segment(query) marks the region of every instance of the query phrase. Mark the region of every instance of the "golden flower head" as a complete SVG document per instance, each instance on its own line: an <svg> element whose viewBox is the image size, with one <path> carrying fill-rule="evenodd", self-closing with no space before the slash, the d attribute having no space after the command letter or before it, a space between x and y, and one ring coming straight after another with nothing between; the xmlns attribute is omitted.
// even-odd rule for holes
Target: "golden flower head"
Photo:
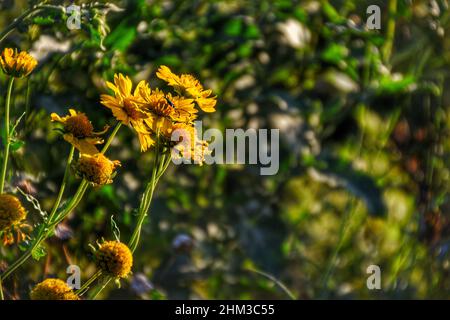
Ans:
<svg viewBox="0 0 450 320"><path fill-rule="evenodd" d="M22 205L18 198L12 195L4 194L0 194L0 236L2 236L2 241L5 246L13 244L15 242L19 243L24 240L28 238L28 235L23 232L21 228L31 228L30 226L23 222L25 220L27 213L25 209Z"/></svg>
<svg viewBox="0 0 450 320"><path fill-rule="evenodd" d="M75 166L75 170L79 176L96 185L103 185L107 184L112 183L112 179L115 175L115 170L120 164L119 160L113 161L109 159L101 153L98 153L93 155L85 154L81 154L81 155Z"/></svg>
<svg viewBox="0 0 450 320"><path fill-rule="evenodd" d="M133 262L133 257L131 252L129 248L124 244L118 241L105 241L98 249L95 254L97 267L104 272L117 278L124 278L130 273Z"/></svg>
<svg viewBox="0 0 450 320"><path fill-rule="evenodd" d="M21 223L25 219L27 214L25 209L18 198L12 195L6 194L0 194L0 231L5 230Z"/></svg>
<svg viewBox="0 0 450 320"><path fill-rule="evenodd" d="M86 115L73 109L69 109L69 116L61 117L55 113L51 113L51 120L58 122L63 124L64 139L70 143L83 154L90 154L90 155L98 153L98 149L94 145L103 143L103 139L99 136L103 134L108 130L107 126L102 132L95 132L92 124Z"/></svg>
<svg viewBox="0 0 450 320"><path fill-rule="evenodd" d="M67 284L67 283L59 279L55 279L49 278L36 285L31 291L30 296L32 300L80 300L79 296L75 294L71 288Z"/></svg>
<svg viewBox="0 0 450 320"><path fill-rule="evenodd" d="M18 52L17 49L5 48L0 56L0 65L3 71L8 75L15 77L25 77L29 75L34 69L37 65L37 61L30 55L26 51Z"/></svg>
<svg viewBox="0 0 450 320"><path fill-rule="evenodd" d="M180 95L184 95L190 98L194 99L200 109L201 109L205 112L214 112L216 103L216 96L212 96L212 90L205 90L200 82L196 78L189 74L182 74L179 76L175 74L166 66L160 66L156 74L161 79L167 82L168 85L173 87Z"/></svg>

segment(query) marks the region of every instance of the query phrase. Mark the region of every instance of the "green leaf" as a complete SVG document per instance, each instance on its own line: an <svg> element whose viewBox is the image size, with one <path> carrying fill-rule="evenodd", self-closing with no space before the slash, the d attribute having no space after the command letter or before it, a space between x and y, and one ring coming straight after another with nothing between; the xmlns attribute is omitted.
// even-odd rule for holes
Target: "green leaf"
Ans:
<svg viewBox="0 0 450 320"><path fill-rule="evenodd" d="M33 24L40 25L51 25L55 23L55 21L53 17L38 17L40 16L33 18Z"/></svg>
<svg viewBox="0 0 450 320"><path fill-rule="evenodd" d="M10 150L13 152L17 151L22 148L25 144L25 142L21 140L14 140L16 141L12 141L10 145Z"/></svg>
<svg viewBox="0 0 450 320"><path fill-rule="evenodd" d="M41 245L38 246L32 250L32 257L37 261L38 261L42 258L46 256L46 249Z"/></svg>
<svg viewBox="0 0 450 320"><path fill-rule="evenodd" d="M105 41L106 46L113 50L118 50L124 52L133 42L136 36L137 32L136 27L128 25L128 21L124 21L118 25L108 36Z"/></svg>

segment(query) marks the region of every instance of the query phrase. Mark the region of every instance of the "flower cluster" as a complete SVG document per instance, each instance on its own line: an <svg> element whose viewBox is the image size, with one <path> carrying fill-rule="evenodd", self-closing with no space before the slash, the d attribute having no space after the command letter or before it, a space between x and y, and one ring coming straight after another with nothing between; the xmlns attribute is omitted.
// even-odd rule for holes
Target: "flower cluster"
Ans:
<svg viewBox="0 0 450 320"><path fill-rule="evenodd" d="M132 254L129 248L124 244L118 241L106 241L100 245L98 250L96 251L95 255L97 267L101 270L106 274L118 278L124 278L130 273L133 262Z"/></svg>
<svg viewBox="0 0 450 320"><path fill-rule="evenodd" d="M173 148L183 141L183 147L177 149L182 157L194 159L201 164L207 148L207 143L203 141L198 141L193 123L197 116L198 108L206 112L215 112L216 99L211 90L205 90L198 80L189 74L175 75L167 66L161 66L156 73L159 78L163 80L174 89L175 93L165 92L157 88L152 89L146 81L140 81L134 89L130 78L121 74L115 74L113 83L107 81L107 86L113 91L114 95L101 95L101 103L111 110L116 119L134 129L140 141L141 151L145 151L155 144L158 138L163 145ZM171 139L176 130L183 139Z"/></svg>
<svg viewBox="0 0 450 320"><path fill-rule="evenodd" d="M3 244L8 245L14 243L14 232L17 236L17 242L21 242L25 237L20 228L27 225L22 223L28 214L18 198L12 195L6 194L0 194L0 233L3 237Z"/></svg>
<svg viewBox="0 0 450 320"><path fill-rule="evenodd" d="M49 278L36 285L31 292L30 296L32 300L80 300L80 299L67 284L67 283L59 279Z"/></svg>
<svg viewBox="0 0 450 320"><path fill-rule="evenodd" d="M0 65L4 73L13 77L19 78L28 76L34 69L37 65L37 61L30 55L26 51L19 52L15 49L9 48L5 48L0 56Z"/></svg>
<svg viewBox="0 0 450 320"><path fill-rule="evenodd" d="M120 166L120 162L111 160L98 151L96 145L105 142L101 136L109 129L106 126L102 132L95 132L92 124L86 115L73 109L69 109L69 115L61 117L55 113L51 114L51 120L63 124L62 133L65 140L71 144L80 152L80 156L74 167L78 176L85 179L94 185L103 185L111 183L115 173L115 169Z"/></svg>

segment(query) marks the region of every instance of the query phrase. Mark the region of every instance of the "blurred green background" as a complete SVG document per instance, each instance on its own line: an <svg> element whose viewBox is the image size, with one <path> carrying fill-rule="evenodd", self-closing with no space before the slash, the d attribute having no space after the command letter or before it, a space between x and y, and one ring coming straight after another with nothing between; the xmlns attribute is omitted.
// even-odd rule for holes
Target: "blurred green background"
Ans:
<svg viewBox="0 0 450 320"><path fill-rule="evenodd" d="M448 0L322 1L254 0L250 1L101 1L109 7L97 8L92 3L83 7L80 31L66 28L67 16L58 10L42 11L23 21L1 44L1 48L16 47L28 51L40 61L30 80L16 81L13 116L18 117L27 107L29 111L19 130L25 146L13 153L11 188L19 186L37 198L46 211L52 206L70 147L53 128L49 113L65 114L70 106L88 114L97 129L114 122L109 110L100 105L98 96L106 91L103 80L111 80L115 71L130 75L135 82L146 78L154 87L163 85L154 75L160 64L168 65L175 73L192 73L218 96L217 113L202 116L206 126L212 128L280 128L280 172L273 176L259 176L259 167L241 165L171 166L159 185L133 266L133 275L118 289L112 284L101 294L103 299L289 299L276 281L285 285L297 299L329 298L368 299L450 298L450 201L449 192L450 25ZM47 255L38 261L29 261L5 283L7 297L27 300L30 287L47 276L67 277L65 270L69 263L80 265L84 281L95 271L89 246L102 237L112 239L111 214L121 230L121 238L127 239L134 225L140 195L151 172L151 153L141 154L135 134L123 128L108 155L123 162L113 185L92 189L47 245ZM0 1L0 31L5 27L37 1L4 1ZM366 285L368 265L381 267L382 290L369 290ZM381 30L368 30L366 8L373 3L381 8ZM20 252L20 247L0 247L0 268L5 268ZM29 224L40 221L39 213L28 202ZM4 105L6 78L0 75L1 105ZM70 5L72 1L46 1L52 5ZM73 192L79 182L72 177L68 192Z"/></svg>

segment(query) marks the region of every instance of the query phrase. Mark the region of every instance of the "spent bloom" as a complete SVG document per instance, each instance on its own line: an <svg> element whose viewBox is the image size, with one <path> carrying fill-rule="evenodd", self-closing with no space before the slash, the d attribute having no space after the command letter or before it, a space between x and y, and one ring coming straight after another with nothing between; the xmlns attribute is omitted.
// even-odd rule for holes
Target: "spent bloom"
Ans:
<svg viewBox="0 0 450 320"><path fill-rule="evenodd" d="M77 175L85 179L95 185L103 185L112 183L112 180L115 175L115 170L120 164L118 160L113 161L109 159L101 153L98 153L93 155L85 154L81 154L80 157L75 165L75 170Z"/></svg>
<svg viewBox="0 0 450 320"><path fill-rule="evenodd" d="M99 249L95 253L96 263L98 268L105 273L109 275L113 276L117 278L123 278L127 277L131 270L133 262L133 257L131 252L129 248L124 244L118 241L106 241L99 245Z"/></svg>
<svg viewBox="0 0 450 320"><path fill-rule="evenodd" d="M81 152L80 153L92 155L98 153L98 149L94 146L97 144L103 144L103 139L99 136L105 133L109 129L106 127L102 132L95 132L92 124L86 115L73 109L69 109L69 115L61 117L55 113L50 114L52 120L63 124L63 138Z"/></svg>
<svg viewBox="0 0 450 320"><path fill-rule="evenodd" d="M12 195L6 194L0 194L0 233L3 237L3 244L6 245L14 243L14 232L17 236L17 242L19 242L26 238L25 234L21 231L21 227L27 226L23 222L28 214L18 198Z"/></svg>
<svg viewBox="0 0 450 320"><path fill-rule="evenodd" d="M48 278L35 286L31 291L30 296L32 300L80 300L79 296L75 294L71 288L67 284L67 283L59 279Z"/></svg>
<svg viewBox="0 0 450 320"><path fill-rule="evenodd" d="M34 69L38 63L34 58L25 51L18 52L17 49L5 48L2 52L0 56L0 65L4 73L11 76L18 78L28 76Z"/></svg>

